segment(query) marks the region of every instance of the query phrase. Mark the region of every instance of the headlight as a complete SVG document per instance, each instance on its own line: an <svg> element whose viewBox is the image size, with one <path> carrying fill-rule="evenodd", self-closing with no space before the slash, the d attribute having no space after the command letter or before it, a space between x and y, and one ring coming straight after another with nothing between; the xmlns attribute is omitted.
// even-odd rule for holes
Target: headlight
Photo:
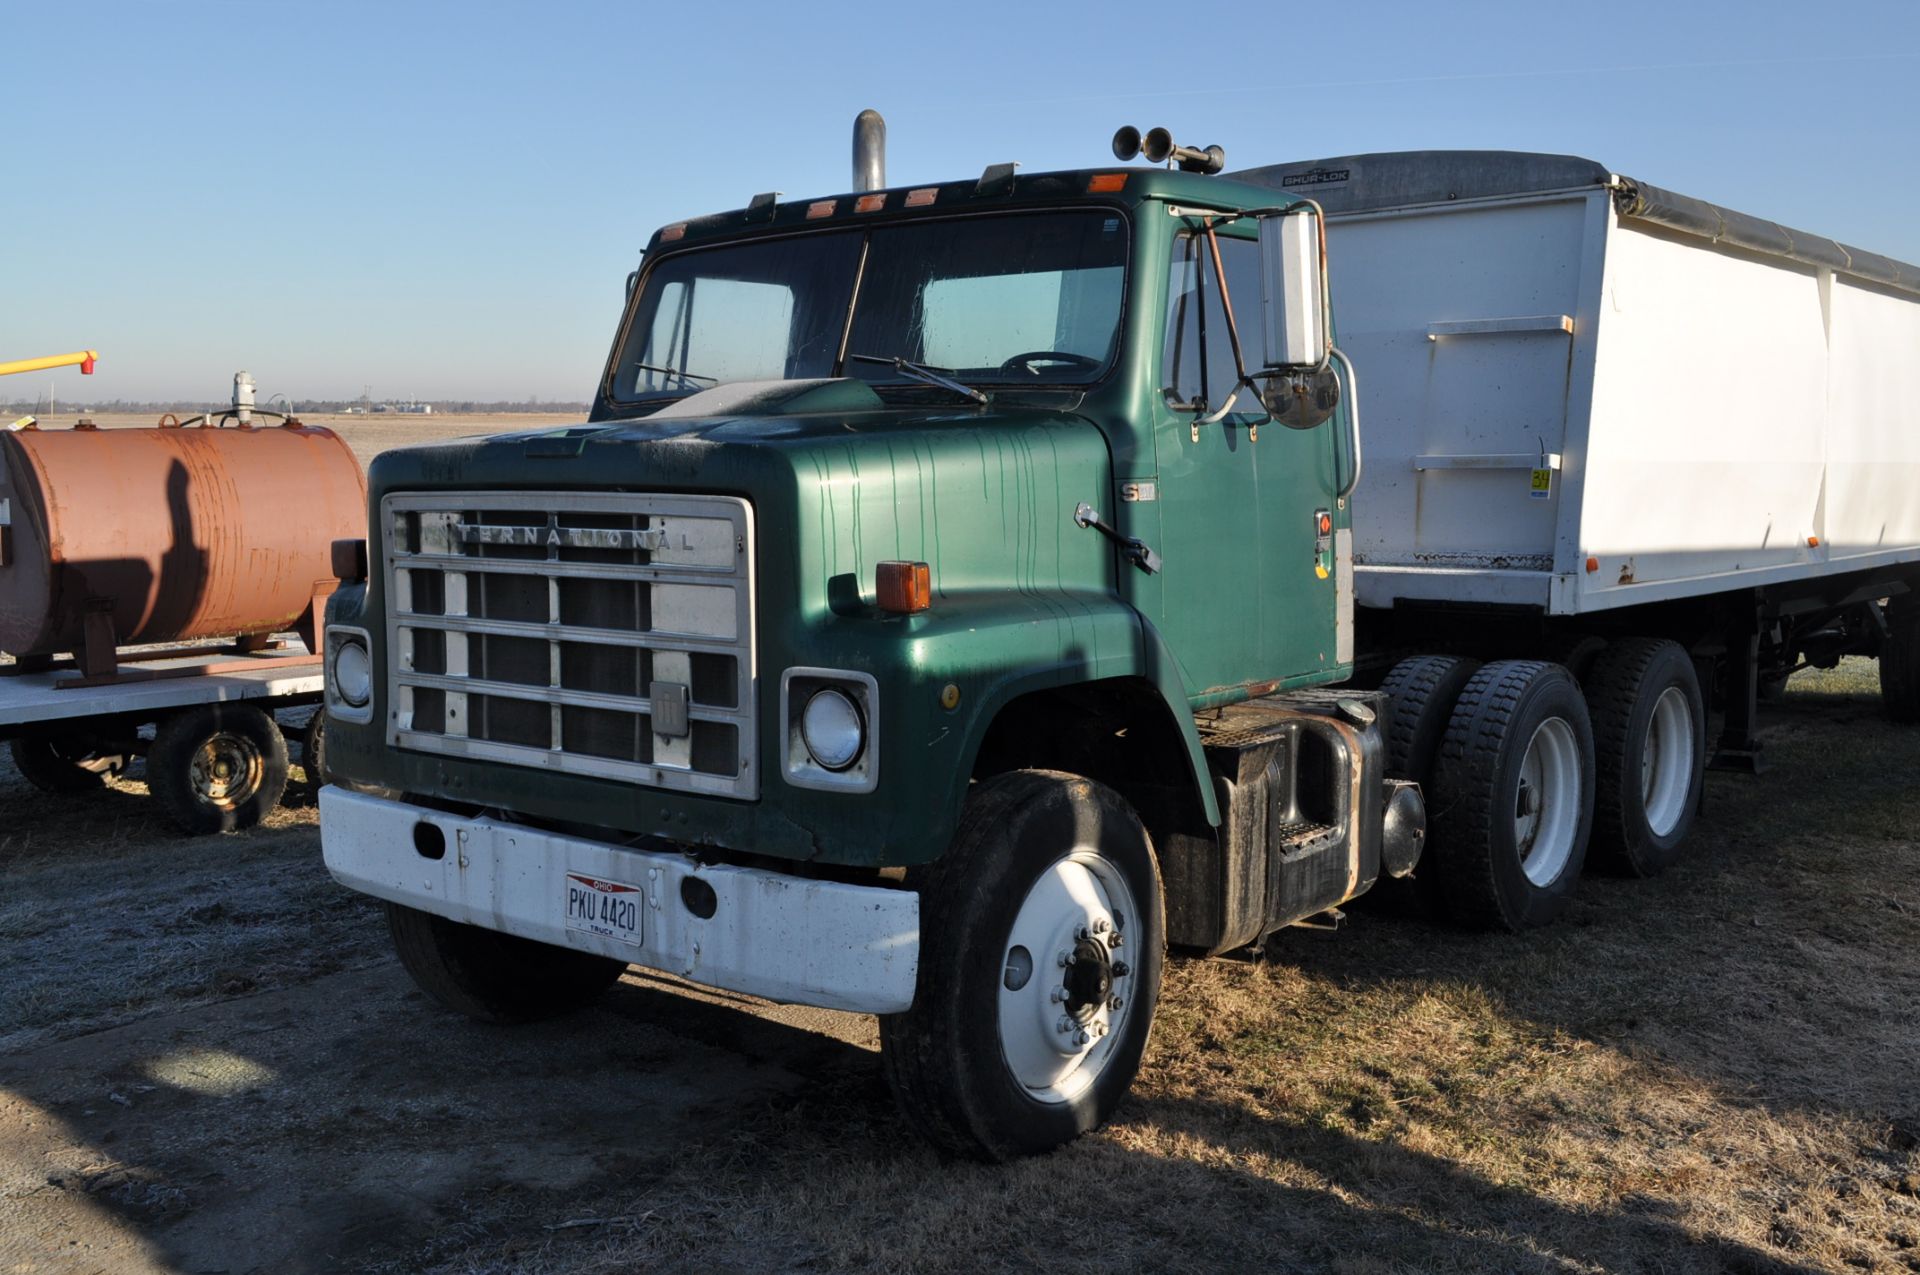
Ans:
<svg viewBox="0 0 1920 1275"><path fill-rule="evenodd" d="M858 759L865 741L865 728L858 709L847 695L835 689L820 689L808 699L801 718L801 735L809 754L821 766L830 771L843 772Z"/></svg>
<svg viewBox="0 0 1920 1275"><path fill-rule="evenodd" d="M345 641L336 646L331 676L335 692L341 701L356 708L365 706L371 701L372 675L370 655L366 646L356 641Z"/></svg>

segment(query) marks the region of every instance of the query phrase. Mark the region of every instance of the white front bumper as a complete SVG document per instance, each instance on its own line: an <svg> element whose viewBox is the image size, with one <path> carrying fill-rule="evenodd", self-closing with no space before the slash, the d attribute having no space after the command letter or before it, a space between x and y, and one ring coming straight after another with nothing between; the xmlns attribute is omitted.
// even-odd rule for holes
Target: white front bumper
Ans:
<svg viewBox="0 0 1920 1275"><path fill-rule="evenodd" d="M490 819L463 817L328 786L320 794L324 859L333 877L349 888L464 923L623 960L703 984L784 1002L870 1013L904 1012L913 1001L919 944L918 895L910 891L807 879L764 870L701 864L681 855L643 852ZM565 880L569 872L641 886L646 896L639 946L569 928L564 917ZM718 902L711 918L700 919L682 901L681 883L692 876L711 885ZM444 833L445 854L435 861L415 849L415 827L424 821Z"/></svg>

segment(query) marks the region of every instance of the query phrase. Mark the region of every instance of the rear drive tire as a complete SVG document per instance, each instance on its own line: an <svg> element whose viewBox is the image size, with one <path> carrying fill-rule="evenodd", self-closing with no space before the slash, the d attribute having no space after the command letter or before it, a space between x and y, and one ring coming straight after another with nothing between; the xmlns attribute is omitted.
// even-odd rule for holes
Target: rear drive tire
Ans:
<svg viewBox="0 0 1920 1275"><path fill-rule="evenodd" d="M915 1000L909 1011L880 1017L883 1068L906 1120L927 1140L949 1153L993 1162L1046 1152L1102 1125L1119 1106L1137 1071L1157 1008L1165 934L1161 879L1149 839L1136 813L1115 792L1086 778L1030 769L996 776L975 786L947 854L908 878L920 891L922 940Z"/></svg>
<svg viewBox="0 0 1920 1275"><path fill-rule="evenodd" d="M1882 645L1879 657L1880 682L1884 708L1889 718L1896 723L1920 723L1920 596L1909 594L1892 599L1887 608L1887 618L1890 630Z"/></svg>
<svg viewBox="0 0 1920 1275"><path fill-rule="evenodd" d="M1404 659L1395 665L1380 687L1391 703L1390 726L1387 741L1387 769L1389 776L1427 784L1440 744L1459 696L1480 665L1478 661L1465 657L1446 655L1423 655Z"/></svg>
<svg viewBox="0 0 1920 1275"><path fill-rule="evenodd" d="M186 835L199 835L247 829L258 825L280 801L288 780L289 759L286 741L272 716L248 704L216 704L182 709L159 723L147 760L148 787L171 821Z"/></svg>
<svg viewBox="0 0 1920 1275"><path fill-rule="evenodd" d="M469 925L389 902L385 905L390 933L400 962L420 988L446 1008L481 1021L510 1024L531 1022L581 1009L598 1000L629 967L620 961Z"/></svg>
<svg viewBox="0 0 1920 1275"><path fill-rule="evenodd" d="M14 739L10 743L10 752L14 764L24 778L40 791L52 794L78 794L99 790L110 777L117 776L125 767L126 759L123 755L98 753L90 741L53 732L37 731Z"/></svg>
<svg viewBox="0 0 1920 1275"><path fill-rule="evenodd" d="M1595 756L1595 814L1590 856L1596 866L1625 875L1648 877L1661 873L1677 859L1697 815L1706 762L1706 712L1693 660L1679 644L1663 639L1631 638L1618 641L1595 661L1585 692L1593 729Z"/></svg>
<svg viewBox="0 0 1920 1275"><path fill-rule="evenodd" d="M1462 693L1441 744L1429 797L1430 833L1425 856L1449 918L1479 928L1517 930L1548 924L1562 911L1577 885L1592 825L1594 792L1593 736L1587 706L1572 675L1563 666L1533 661L1500 661L1479 669Z"/></svg>

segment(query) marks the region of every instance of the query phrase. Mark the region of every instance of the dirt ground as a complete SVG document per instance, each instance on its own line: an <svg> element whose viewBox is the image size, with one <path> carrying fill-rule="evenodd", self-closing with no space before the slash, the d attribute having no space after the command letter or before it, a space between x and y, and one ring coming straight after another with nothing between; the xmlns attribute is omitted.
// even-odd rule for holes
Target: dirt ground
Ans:
<svg viewBox="0 0 1920 1275"><path fill-rule="evenodd" d="M483 1028L437 1010L392 962L378 906L333 886L321 865L311 791L301 784L265 829L193 841L171 834L149 805L138 766L103 793L47 798L0 767L0 1272L608 1272L642 1270L1279 1270L1361 1275L1438 1271L1920 1271L1920 786L1920 733L1883 723L1870 663L1833 672L1802 675L1765 717L1772 774L1713 776L1689 858L1653 883L1591 878L1560 925L1516 938L1469 934L1362 908L1340 934L1288 931L1261 957L1171 961L1162 1016L1137 1090L1112 1126L1055 1156L1000 1169L943 1163L906 1134L878 1075L873 1020L706 995L634 970L597 1009L530 1029Z"/></svg>

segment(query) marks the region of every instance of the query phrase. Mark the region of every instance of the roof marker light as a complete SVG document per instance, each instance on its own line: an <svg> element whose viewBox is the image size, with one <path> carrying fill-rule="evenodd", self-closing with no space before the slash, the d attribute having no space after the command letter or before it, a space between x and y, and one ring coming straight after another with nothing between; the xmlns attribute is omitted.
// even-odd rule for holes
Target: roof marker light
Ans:
<svg viewBox="0 0 1920 1275"><path fill-rule="evenodd" d="M884 208L886 197L885 193L874 193L860 196L856 201L854 212L859 213L867 213L879 211Z"/></svg>
<svg viewBox="0 0 1920 1275"><path fill-rule="evenodd" d="M687 223L680 223L666 227L660 231L659 237L664 242L676 241L684 237L687 227Z"/></svg>
<svg viewBox="0 0 1920 1275"><path fill-rule="evenodd" d="M805 215L808 220L827 217L833 215L837 206L837 200L829 199L816 201L810 204Z"/></svg>
<svg viewBox="0 0 1920 1275"><path fill-rule="evenodd" d="M933 204L937 196L938 187L928 187L909 190L905 200L905 206L910 208L929 206Z"/></svg>
<svg viewBox="0 0 1920 1275"><path fill-rule="evenodd" d="M1088 185L1088 193L1108 193L1120 191L1125 187L1128 173L1106 173L1093 176Z"/></svg>

